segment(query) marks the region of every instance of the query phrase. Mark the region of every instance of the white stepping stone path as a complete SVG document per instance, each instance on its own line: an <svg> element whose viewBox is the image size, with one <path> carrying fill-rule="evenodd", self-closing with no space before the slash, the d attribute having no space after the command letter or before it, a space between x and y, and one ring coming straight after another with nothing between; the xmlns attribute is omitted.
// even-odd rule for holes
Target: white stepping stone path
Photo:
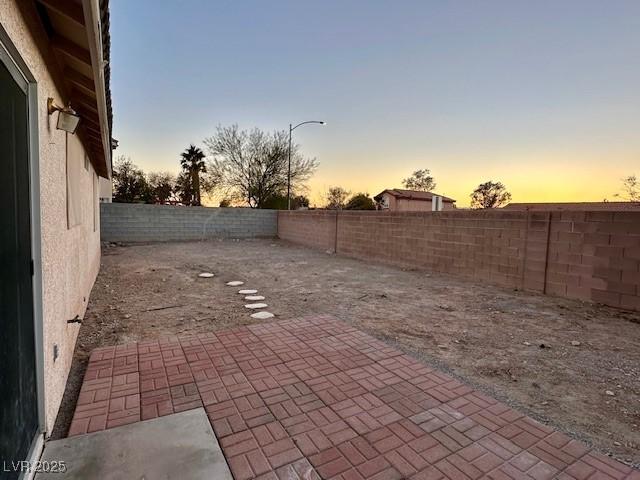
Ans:
<svg viewBox="0 0 640 480"><path fill-rule="evenodd" d="M231 282L227 282L226 285L231 286L240 286L244 284L244 282L240 281L229 281Z"/></svg>
<svg viewBox="0 0 640 480"><path fill-rule="evenodd" d="M238 291L239 294L248 295L255 294L259 291L258 290L252 289L244 289Z"/></svg>
<svg viewBox="0 0 640 480"><path fill-rule="evenodd" d="M210 278L214 277L214 273L204 272L197 275L201 278Z"/></svg>
<svg viewBox="0 0 640 480"><path fill-rule="evenodd" d="M251 314L250 316L255 319L258 319L262 320L272 318L275 316L271 313L266 311L261 311Z"/></svg>
<svg viewBox="0 0 640 480"><path fill-rule="evenodd" d="M257 301L265 300L265 297L260 295L249 295L244 297L245 300L254 302Z"/></svg>
<svg viewBox="0 0 640 480"><path fill-rule="evenodd" d="M250 303L252 304L247 304L246 303L245 308L252 309L257 309L266 308L268 305L265 303Z"/></svg>

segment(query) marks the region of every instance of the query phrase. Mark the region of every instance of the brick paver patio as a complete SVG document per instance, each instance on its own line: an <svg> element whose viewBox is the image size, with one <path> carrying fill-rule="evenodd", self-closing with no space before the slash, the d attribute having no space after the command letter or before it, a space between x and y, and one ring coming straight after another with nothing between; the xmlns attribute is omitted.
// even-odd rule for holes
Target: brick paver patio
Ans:
<svg viewBox="0 0 640 480"><path fill-rule="evenodd" d="M318 317L268 323L190 337L177 337L97 349L92 352L69 435L87 433L204 406L235 478L286 479L460 479L640 479L640 472L590 450L585 445L530 418L362 332L332 318Z"/></svg>

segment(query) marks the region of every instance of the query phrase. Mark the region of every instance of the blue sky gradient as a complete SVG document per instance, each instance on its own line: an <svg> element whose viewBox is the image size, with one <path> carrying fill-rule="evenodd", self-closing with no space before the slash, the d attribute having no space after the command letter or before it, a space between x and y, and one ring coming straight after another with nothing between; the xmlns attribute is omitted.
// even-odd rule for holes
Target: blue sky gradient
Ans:
<svg viewBox="0 0 640 480"><path fill-rule="evenodd" d="M114 102L114 134L121 144L116 154L128 156L147 171L179 171L179 154L190 142L202 146L202 139L212 134L217 124L274 129L309 119L327 120L327 127L306 126L294 132L306 155L317 157L321 165L310 185L310 197L318 204L327 187L337 185L374 194L386 187L399 187L402 179L418 168L430 168L438 183L437 192L456 198L461 206L468 205L468 195L477 184L488 179L502 180L513 193L514 201L563 201L611 199L620 188L620 177L640 172L640 3L636 1L396 1L176 1L112 0L112 86Z"/></svg>

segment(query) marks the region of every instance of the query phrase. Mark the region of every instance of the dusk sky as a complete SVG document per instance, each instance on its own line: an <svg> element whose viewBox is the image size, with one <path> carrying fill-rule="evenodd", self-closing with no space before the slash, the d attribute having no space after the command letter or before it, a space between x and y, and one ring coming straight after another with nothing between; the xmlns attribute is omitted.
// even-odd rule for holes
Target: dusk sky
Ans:
<svg viewBox="0 0 640 480"><path fill-rule="evenodd" d="M418 168L429 168L437 180L436 192L455 198L460 206L468 206L471 190L485 180L502 181L513 194L513 201L599 201L621 191L621 177L640 173L640 1L426 1L323 0L315 1L111 0L112 82L114 105L114 135L121 143L115 154L129 157L146 171L179 171L179 155L191 142L204 148L202 139L213 134L218 124L273 130L307 120L325 120L328 126L305 125L293 133L307 156L317 157L321 165L309 185L311 202L320 204L323 193L333 184L374 195L385 188L401 187L401 180Z"/></svg>

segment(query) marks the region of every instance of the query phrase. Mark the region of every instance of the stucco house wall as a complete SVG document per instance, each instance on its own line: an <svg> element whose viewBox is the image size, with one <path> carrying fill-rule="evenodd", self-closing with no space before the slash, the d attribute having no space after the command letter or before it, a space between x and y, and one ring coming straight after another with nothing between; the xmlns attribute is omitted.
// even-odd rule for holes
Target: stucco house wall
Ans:
<svg viewBox="0 0 640 480"><path fill-rule="evenodd" d="M384 209L387 209L393 211L397 208L396 203L396 197L388 193L384 193L382 196L382 202L381 202Z"/></svg>
<svg viewBox="0 0 640 480"><path fill-rule="evenodd" d="M401 211L399 212L410 211L432 211L432 202L429 200L415 200L400 198L396 200L396 206L395 211Z"/></svg>
<svg viewBox="0 0 640 480"><path fill-rule="evenodd" d="M91 162L85 162L85 150L77 135L71 135L56 129L56 115L49 116L47 112L47 97L60 101L61 97L31 34L14 0L0 0L0 22L37 81L40 195L43 299L44 387L46 430L51 432L64 391L80 324L68 324L67 320L79 315L82 319L100 264L99 214L98 201L98 179ZM67 152L69 152L69 167L80 169L79 177L78 202L81 208L80 224L68 229L67 216ZM58 357L54 362L54 348L57 344Z"/></svg>
<svg viewBox="0 0 640 480"><path fill-rule="evenodd" d="M428 212L432 211L432 200L416 200L404 198L399 198L389 193L384 193L382 196L384 204L388 206L388 211L411 212L409 211L418 212ZM443 210L454 210L454 204L450 202L446 202L442 201Z"/></svg>

